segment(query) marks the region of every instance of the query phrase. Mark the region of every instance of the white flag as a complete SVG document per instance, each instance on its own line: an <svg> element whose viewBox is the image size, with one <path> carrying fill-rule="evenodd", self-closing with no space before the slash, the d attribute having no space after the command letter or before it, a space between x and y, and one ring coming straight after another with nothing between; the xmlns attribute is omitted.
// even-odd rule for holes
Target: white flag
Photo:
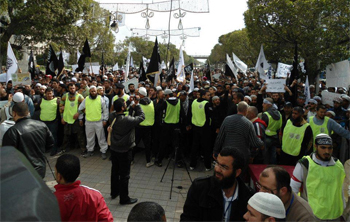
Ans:
<svg viewBox="0 0 350 222"><path fill-rule="evenodd" d="M306 78L304 92L305 98L306 96L305 104L308 104L308 102L311 98L309 84L308 76L306 76Z"/></svg>
<svg viewBox="0 0 350 222"><path fill-rule="evenodd" d="M79 59L81 55L78 49L77 52L77 64L79 60Z"/></svg>
<svg viewBox="0 0 350 222"><path fill-rule="evenodd" d="M264 54L263 47L261 44L261 49L259 55L259 57L256 64L255 70L259 72L259 75L261 79L267 79L266 75L265 74L265 70L268 70L270 66L267 61L265 56Z"/></svg>
<svg viewBox="0 0 350 222"><path fill-rule="evenodd" d="M180 48L179 56L179 60L176 76L178 77L176 78L179 82L183 82L185 78L184 66L185 66L184 62L184 58L183 54L182 45Z"/></svg>
<svg viewBox="0 0 350 222"><path fill-rule="evenodd" d="M189 92L187 93L191 93L194 89L194 76L193 71L192 69L190 81L190 85Z"/></svg>
<svg viewBox="0 0 350 222"><path fill-rule="evenodd" d="M236 79L237 81L238 79L238 75L237 70L233 63L228 54L226 54L227 64L234 74Z"/></svg>
<svg viewBox="0 0 350 222"><path fill-rule="evenodd" d="M142 55L143 66L145 70L146 73L147 71L147 65L148 59L143 56Z"/></svg>
<svg viewBox="0 0 350 222"><path fill-rule="evenodd" d="M129 72L130 66L130 57L131 57L130 55L131 43L129 43L127 58L126 62L125 73L125 79L128 79Z"/></svg>
<svg viewBox="0 0 350 222"><path fill-rule="evenodd" d="M8 42L7 56L6 69L7 70L6 82L9 82L7 81L12 80L12 76L10 75L17 73L18 67L18 63L16 58L13 52L10 42Z"/></svg>
<svg viewBox="0 0 350 222"><path fill-rule="evenodd" d="M164 60L163 60L161 64L161 69L166 69L166 66Z"/></svg>
<svg viewBox="0 0 350 222"><path fill-rule="evenodd" d="M113 67L113 69L112 67L113 71L117 71L119 69L118 65L118 61Z"/></svg>
<svg viewBox="0 0 350 222"><path fill-rule="evenodd" d="M233 61L238 68L244 73L246 73L247 69L248 66L242 61L233 53L232 52L233 56Z"/></svg>

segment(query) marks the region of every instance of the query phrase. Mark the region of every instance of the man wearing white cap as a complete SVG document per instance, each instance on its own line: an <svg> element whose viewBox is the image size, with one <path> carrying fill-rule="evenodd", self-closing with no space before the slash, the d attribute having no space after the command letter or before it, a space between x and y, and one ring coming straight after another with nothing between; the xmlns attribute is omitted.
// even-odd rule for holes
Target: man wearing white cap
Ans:
<svg viewBox="0 0 350 222"><path fill-rule="evenodd" d="M314 214L319 221L329 221L331 220L340 221L344 208L344 197L342 192L342 188L345 176L344 168L341 162L332 156L333 150L333 143L331 137L326 134L318 134L315 139L316 148L315 152L308 156L303 157L297 164L294 170L291 182L291 187L296 194L302 186L301 197L308 201L309 204L312 209Z"/></svg>
<svg viewBox="0 0 350 222"><path fill-rule="evenodd" d="M78 111L80 115L79 116L80 125L83 126L83 115L85 112L85 129L87 141L87 147L88 153L84 157L92 156L94 151L95 143L95 134L97 137L100 148L101 156L104 161L107 158L106 153L108 147L105 135L104 128L102 127L106 126L108 119L108 111L103 98L99 95L97 95L97 90L95 86L91 86L89 92L89 96L85 98L83 102L80 105Z"/></svg>
<svg viewBox="0 0 350 222"><path fill-rule="evenodd" d="M244 220L251 222L261 222L266 221L270 222L277 221L284 221L285 215L285 209L282 201L276 196L272 194L266 193L258 192L250 198L248 202L247 209L248 210L244 216Z"/></svg>
<svg viewBox="0 0 350 222"><path fill-rule="evenodd" d="M108 111L109 105L109 98L105 95L104 88L103 86L98 86L97 89L97 94L100 95L104 100Z"/></svg>
<svg viewBox="0 0 350 222"><path fill-rule="evenodd" d="M145 118L139 125L136 129L136 143L142 140L145 146L146 162L146 168L150 167L154 165L154 163L151 159L151 152L152 132L152 128L154 124L155 120L155 110L153 102L148 96L147 98L147 93L146 88L142 87L140 87L138 91L140 98L140 99L139 103L142 109L145 114ZM131 112L133 112L133 108L131 108Z"/></svg>
<svg viewBox="0 0 350 222"><path fill-rule="evenodd" d="M316 108L318 104L318 102L314 99L310 99L308 102L307 109L305 111L304 115L308 116L307 117L306 119L310 119L308 118L312 117L316 115Z"/></svg>

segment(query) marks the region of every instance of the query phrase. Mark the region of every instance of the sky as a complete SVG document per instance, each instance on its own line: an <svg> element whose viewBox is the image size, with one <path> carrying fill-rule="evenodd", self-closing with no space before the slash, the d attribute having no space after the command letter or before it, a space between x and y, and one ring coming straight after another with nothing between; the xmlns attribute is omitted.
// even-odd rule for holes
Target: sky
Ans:
<svg viewBox="0 0 350 222"><path fill-rule="evenodd" d="M183 27L185 28L200 27L200 37L189 37L185 40L184 49L188 55L210 55L212 49L218 42L218 38L222 35L245 27L243 14L247 9L247 0L208 0L209 4L209 13L189 13L188 11L182 20ZM115 34L116 41L123 41L127 37L133 36L133 33L129 30L133 28L145 29L146 19L141 17L141 13L135 14L125 14L125 26L119 27L119 32ZM164 30L168 30L169 12L154 12L154 16L149 21L150 29ZM100 3L152 3L152 0L99 0ZM170 42L180 48L182 41L178 36L171 36ZM171 23L170 29L177 29L179 20L172 15L170 25ZM163 39L158 36L158 42L163 43ZM155 37L151 37L149 41L154 41ZM108 8L108 5L102 5L103 8ZM159 0L153 0L153 2L159 2Z"/></svg>

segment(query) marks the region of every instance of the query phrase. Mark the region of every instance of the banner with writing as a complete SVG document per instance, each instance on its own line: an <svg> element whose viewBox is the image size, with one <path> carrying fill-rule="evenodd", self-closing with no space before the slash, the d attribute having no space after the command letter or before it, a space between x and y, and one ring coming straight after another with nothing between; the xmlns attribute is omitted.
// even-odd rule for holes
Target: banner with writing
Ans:
<svg viewBox="0 0 350 222"><path fill-rule="evenodd" d="M334 104L334 99L339 98L340 98L341 95L336 93L326 91L322 91L321 96L322 94L322 102L324 105L327 104L331 106L335 105Z"/></svg>
<svg viewBox="0 0 350 222"><path fill-rule="evenodd" d="M326 67L326 86L329 87L343 87L348 88L350 84L350 61L346 60L340 62L331 64Z"/></svg>
<svg viewBox="0 0 350 222"><path fill-rule="evenodd" d="M31 85L32 81L31 80L31 75L28 71L28 73L15 73L11 75L12 77L12 82L13 86L20 84L25 85Z"/></svg>
<svg viewBox="0 0 350 222"><path fill-rule="evenodd" d="M282 63L278 63L278 69L277 67L276 77L280 77L278 78L285 77L285 79L288 75L288 72L290 75L291 71L292 65L290 65Z"/></svg>
<svg viewBox="0 0 350 222"><path fill-rule="evenodd" d="M286 80L284 79L268 79L266 80L267 84L267 87L266 92L272 92L283 93L285 92L284 85L286 82Z"/></svg>

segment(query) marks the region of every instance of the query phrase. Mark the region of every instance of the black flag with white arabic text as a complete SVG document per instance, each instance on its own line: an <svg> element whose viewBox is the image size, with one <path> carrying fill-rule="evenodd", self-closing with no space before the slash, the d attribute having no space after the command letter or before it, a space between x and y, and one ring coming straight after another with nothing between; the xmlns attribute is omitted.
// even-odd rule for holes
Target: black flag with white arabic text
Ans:
<svg viewBox="0 0 350 222"><path fill-rule="evenodd" d="M47 74L54 76L56 75L55 71L56 71L58 63L58 60L56 55L51 45L50 46L48 56L48 58L46 68L46 74L49 75Z"/></svg>

